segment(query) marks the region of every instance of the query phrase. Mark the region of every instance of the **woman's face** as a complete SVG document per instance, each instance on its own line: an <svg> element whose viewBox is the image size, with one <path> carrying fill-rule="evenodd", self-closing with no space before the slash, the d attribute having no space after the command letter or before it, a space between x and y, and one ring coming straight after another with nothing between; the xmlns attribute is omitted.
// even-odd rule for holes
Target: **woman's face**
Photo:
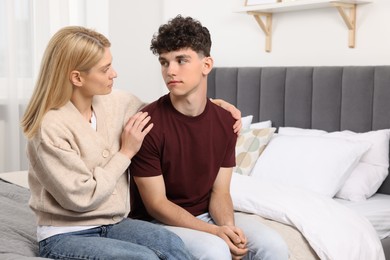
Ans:
<svg viewBox="0 0 390 260"><path fill-rule="evenodd" d="M87 72L82 72L80 75L82 82L82 86L81 90L83 94L87 96L102 95L109 94L111 91L113 86L113 82L117 75L116 71L112 68L112 57L111 53L110 48L106 48L102 59L93 67Z"/></svg>

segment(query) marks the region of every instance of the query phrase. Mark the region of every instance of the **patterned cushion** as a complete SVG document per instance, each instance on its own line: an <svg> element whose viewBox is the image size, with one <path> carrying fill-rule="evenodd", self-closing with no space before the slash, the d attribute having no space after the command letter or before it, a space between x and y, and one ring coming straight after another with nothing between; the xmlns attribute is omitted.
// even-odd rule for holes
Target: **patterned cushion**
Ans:
<svg viewBox="0 0 390 260"><path fill-rule="evenodd" d="M236 147L236 166L233 171L243 175L250 175L251 171L254 166L256 161L265 148L268 143L275 132L276 128L266 128L262 129L243 129L240 134L237 140Z"/></svg>

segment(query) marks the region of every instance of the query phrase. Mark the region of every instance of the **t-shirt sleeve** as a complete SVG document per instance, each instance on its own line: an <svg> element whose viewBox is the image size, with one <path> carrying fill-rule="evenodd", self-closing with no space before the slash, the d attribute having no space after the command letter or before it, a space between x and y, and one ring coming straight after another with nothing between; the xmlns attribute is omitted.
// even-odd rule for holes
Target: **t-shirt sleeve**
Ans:
<svg viewBox="0 0 390 260"><path fill-rule="evenodd" d="M162 172L160 160L160 153L157 145L156 144L156 139L157 137L152 134L153 129L145 137L141 147L137 154L132 158L130 166L130 174L133 176L144 177L148 177L162 175Z"/></svg>
<svg viewBox="0 0 390 260"><path fill-rule="evenodd" d="M221 167L225 167L227 168L236 166L235 152L235 148L237 139L237 134L233 130L233 126L236 121L232 116L231 113L222 108L217 106L213 104L215 109L217 112L217 116L218 120L216 120L215 124L221 124L223 129L219 132L213 134L218 135L224 134L224 138L219 145L225 144L225 155L222 161Z"/></svg>
<svg viewBox="0 0 390 260"><path fill-rule="evenodd" d="M230 140L230 141L227 146L226 153L223 163L222 167L227 167L225 168L233 167L236 165L235 152L235 148L237 139L237 135L234 133L233 132L233 128L232 130L233 135L232 137Z"/></svg>

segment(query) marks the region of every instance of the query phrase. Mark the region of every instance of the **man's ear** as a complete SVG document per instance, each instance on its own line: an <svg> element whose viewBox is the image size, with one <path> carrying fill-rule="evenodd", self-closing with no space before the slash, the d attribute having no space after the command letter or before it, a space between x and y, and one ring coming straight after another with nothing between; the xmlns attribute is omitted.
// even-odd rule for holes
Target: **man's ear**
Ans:
<svg viewBox="0 0 390 260"><path fill-rule="evenodd" d="M213 67L213 61L212 57L208 56L210 57L204 57L203 72L204 75L208 75L212 69Z"/></svg>
<svg viewBox="0 0 390 260"><path fill-rule="evenodd" d="M70 80L72 84L73 85L79 87L83 86L82 85L82 81L81 76L79 71L78 71L75 70L70 73Z"/></svg>

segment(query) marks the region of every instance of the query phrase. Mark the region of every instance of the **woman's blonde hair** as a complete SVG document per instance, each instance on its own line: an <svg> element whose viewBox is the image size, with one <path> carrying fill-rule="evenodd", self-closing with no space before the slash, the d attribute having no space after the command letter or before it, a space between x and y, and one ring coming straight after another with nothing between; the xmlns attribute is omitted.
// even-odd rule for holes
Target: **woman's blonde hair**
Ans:
<svg viewBox="0 0 390 260"><path fill-rule="evenodd" d="M21 122L22 129L27 138L32 138L36 133L45 114L52 109L57 109L65 105L70 99L72 94L73 88L70 78L70 73L75 70L80 71L87 72L100 61L103 56L105 49L111 45L110 41L103 35L95 31L79 26L69 26L61 29L53 36L49 42L44 54L34 91Z"/></svg>

